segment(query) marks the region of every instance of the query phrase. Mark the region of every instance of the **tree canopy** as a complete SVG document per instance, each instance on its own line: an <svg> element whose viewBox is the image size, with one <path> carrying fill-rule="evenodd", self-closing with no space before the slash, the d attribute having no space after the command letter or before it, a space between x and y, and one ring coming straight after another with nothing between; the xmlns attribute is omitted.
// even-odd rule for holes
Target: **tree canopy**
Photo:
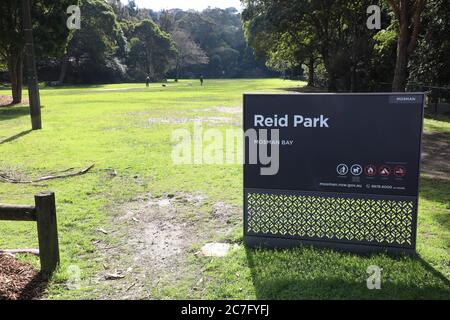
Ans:
<svg viewBox="0 0 450 320"><path fill-rule="evenodd" d="M125 71L119 60L115 58L115 54L124 54L126 47L126 40L113 10L108 4L101 0L80 0L80 9L82 13L82 24L81 29L75 31L71 34L62 63L59 82L64 82L68 67L75 69L77 82L92 82L99 81L104 77L119 78Z"/></svg>
<svg viewBox="0 0 450 320"><path fill-rule="evenodd" d="M351 0L244 0L243 21L247 40L256 53L267 58L269 67L277 70L297 68L303 64L309 71L309 82L313 83L314 75L325 78L329 90L357 91L362 90L378 90L381 83L391 82L393 91L405 91L408 78L430 83L427 78L417 79L418 72L430 71L430 64L443 62L443 55L450 30L445 18L432 21L431 17L444 17L450 5L449 1L433 0L387 0L381 1ZM382 30L369 30L366 26L367 8L375 3L381 6L382 22ZM428 57L424 60L415 59L418 55ZM415 65L409 64L411 58Z"/></svg>
<svg viewBox="0 0 450 320"><path fill-rule="evenodd" d="M24 46L25 42L24 39L22 15L22 1L12 0L1 0L0 5L0 60L3 60L7 65L12 88L13 103L19 103L22 99L23 66ZM35 0L32 5L31 12L33 23L33 31L35 39L35 50L38 57L45 58L62 54L67 43L69 32L66 26L66 8L70 5L77 4L77 1L61 0L56 2L51 0Z"/></svg>
<svg viewBox="0 0 450 320"><path fill-rule="evenodd" d="M156 11L140 8L131 0L126 5L119 0L88 0L68 1L34 0L32 6L33 26L38 64L39 79L55 83L105 83L127 81L142 81L149 76L153 82L167 78L194 77L258 77L282 74L286 77L305 78L309 85L324 85L331 91L386 91L388 82L394 91L403 91L412 83L422 83L445 86L449 84L448 57L450 26L447 18L450 12L450 2L445 0L244 0L242 14L233 8L224 9L210 8L200 11L175 9ZM21 94L24 44L21 16L21 1L3 0L0 5L0 73L7 68L15 102L21 101ZM81 29L71 31L66 28L66 8L74 3L81 6L82 18ZM381 7L381 29L367 29L367 8L375 4Z"/></svg>
<svg viewBox="0 0 450 320"><path fill-rule="evenodd" d="M170 35L161 30L157 24L152 21L147 19L140 22L134 27L133 36L130 43L130 55L129 59L131 67L134 68L135 74L142 78L150 77L150 79L156 80L162 75L163 75L169 70L171 62L174 60L177 53L174 43L170 37Z"/></svg>

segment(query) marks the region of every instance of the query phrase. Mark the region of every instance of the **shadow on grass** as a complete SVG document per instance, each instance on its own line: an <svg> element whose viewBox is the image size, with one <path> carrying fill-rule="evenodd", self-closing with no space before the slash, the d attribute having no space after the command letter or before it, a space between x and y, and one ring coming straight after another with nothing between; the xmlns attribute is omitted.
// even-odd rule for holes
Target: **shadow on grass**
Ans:
<svg viewBox="0 0 450 320"><path fill-rule="evenodd" d="M288 250L263 250L246 248L247 261L251 271L251 275L257 299L450 299L450 283L445 277L420 258L416 258L401 256L392 256L384 254L362 256L323 249L316 249L305 247ZM372 265L379 266L382 270L381 290L368 290L367 285L368 275L367 268Z"/></svg>
<svg viewBox="0 0 450 320"><path fill-rule="evenodd" d="M423 134L422 155L422 166L421 171L429 176L428 178L432 178L438 180L445 180L450 183L450 133L442 132L426 132Z"/></svg>
<svg viewBox="0 0 450 320"><path fill-rule="evenodd" d="M315 87L307 86L297 86L299 87L280 88L278 89L280 90L289 91L287 92L306 93L324 93L328 91L324 88Z"/></svg>
<svg viewBox="0 0 450 320"><path fill-rule="evenodd" d="M32 130L30 129L28 130L26 130L14 135L3 140L0 140L0 145L10 142L14 141L32 132Z"/></svg>
<svg viewBox="0 0 450 320"><path fill-rule="evenodd" d="M446 180L442 180L434 178L424 177L422 175L420 182L420 197L432 202L438 203L444 206L448 209L450 209L450 183ZM450 215L446 214L440 214L439 211L430 210L425 213L431 216L438 224L448 229L450 228Z"/></svg>
<svg viewBox="0 0 450 320"><path fill-rule="evenodd" d="M1 107L0 110L0 121L5 120L7 120L27 115L30 115L29 106L11 106L9 107Z"/></svg>
<svg viewBox="0 0 450 320"><path fill-rule="evenodd" d="M450 121L450 113L446 112L447 113L434 113L433 108L434 107L429 107L425 109L425 117L428 119L436 120L441 121L446 121L446 122Z"/></svg>

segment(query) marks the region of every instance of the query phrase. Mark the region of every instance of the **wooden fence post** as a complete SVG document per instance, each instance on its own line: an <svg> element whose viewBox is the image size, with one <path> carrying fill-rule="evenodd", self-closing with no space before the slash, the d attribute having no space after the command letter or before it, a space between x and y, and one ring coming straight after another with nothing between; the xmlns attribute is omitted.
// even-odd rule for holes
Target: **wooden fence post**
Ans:
<svg viewBox="0 0 450 320"><path fill-rule="evenodd" d="M53 273L59 264L59 248L57 226L55 196L53 192L41 192L35 196L35 201L37 224L41 270L44 275L49 275Z"/></svg>

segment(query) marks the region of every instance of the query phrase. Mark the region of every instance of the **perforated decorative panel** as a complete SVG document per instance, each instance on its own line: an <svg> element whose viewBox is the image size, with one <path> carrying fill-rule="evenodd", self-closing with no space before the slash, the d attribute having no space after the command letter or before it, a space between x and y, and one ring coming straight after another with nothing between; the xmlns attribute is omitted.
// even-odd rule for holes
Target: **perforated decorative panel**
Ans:
<svg viewBox="0 0 450 320"><path fill-rule="evenodd" d="M291 191L258 191L253 190L245 192L246 235L265 236L331 241L387 246L412 249L415 245L415 224L416 204L413 198L403 197L392 197L391 199L363 196L304 193Z"/></svg>

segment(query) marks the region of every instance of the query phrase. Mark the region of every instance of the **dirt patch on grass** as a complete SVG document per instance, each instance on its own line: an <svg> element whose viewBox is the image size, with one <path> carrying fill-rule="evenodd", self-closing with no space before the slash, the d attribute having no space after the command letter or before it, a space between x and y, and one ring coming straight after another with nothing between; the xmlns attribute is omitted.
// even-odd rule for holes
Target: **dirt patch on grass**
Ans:
<svg viewBox="0 0 450 320"><path fill-rule="evenodd" d="M41 277L37 270L34 269L33 266L27 263L16 260L13 256L5 254L0 254L0 300L24 300L39 299L45 290L46 284Z"/></svg>
<svg viewBox="0 0 450 320"><path fill-rule="evenodd" d="M2 180L1 177L13 180L22 181L27 181L32 179L29 174L27 174L25 169L24 168L20 166L10 165L3 163L0 162L0 181Z"/></svg>
<svg viewBox="0 0 450 320"><path fill-rule="evenodd" d="M239 106L234 107L216 106L218 107L214 107L213 110L221 113L232 114L242 114L243 110L243 108Z"/></svg>
<svg viewBox="0 0 450 320"><path fill-rule="evenodd" d="M229 224L233 222L236 217L235 218L236 207L227 203L223 202L218 202L212 205L212 215L214 219L221 222L225 224Z"/></svg>
<svg viewBox="0 0 450 320"><path fill-rule="evenodd" d="M115 299L152 299L158 297L158 292L166 286L180 281L187 283L194 288L203 271L194 264L187 263L188 257L195 257L200 253L199 249L201 245L207 242L230 237L241 216L241 208L221 202L210 204L208 198L201 194L178 193L165 195L161 197L143 196L123 205L119 209L119 215L112 220L117 229L108 235L118 241L114 244L96 243L97 247L104 257L105 270L98 276L98 283L103 282L111 290L99 290L100 298ZM106 280L111 273L121 275L116 280Z"/></svg>
<svg viewBox="0 0 450 320"><path fill-rule="evenodd" d="M156 271L167 269L175 268L189 248L198 238L193 232L195 228L194 221L201 219L201 213L196 211L203 201L203 199L192 196L178 195L178 196L149 199L140 199L125 206L126 213L125 217L133 215L135 225L132 229L139 229L138 233L132 231L128 238L128 245L133 248L134 262ZM191 219L186 216L189 211ZM118 219L124 219L124 216Z"/></svg>
<svg viewBox="0 0 450 320"><path fill-rule="evenodd" d="M426 132L423 134L422 157L422 172L430 176L430 178L450 181L450 134L446 133L430 133Z"/></svg>
<svg viewBox="0 0 450 320"><path fill-rule="evenodd" d="M238 120L231 117L210 116L212 117L203 117L181 118L152 118L148 119L148 124L182 124L199 122L211 124L215 125L226 124L230 124L238 126L240 124Z"/></svg>
<svg viewBox="0 0 450 320"><path fill-rule="evenodd" d="M148 121L149 124L182 124L199 122L216 125L225 124L230 124L236 126L241 126L242 121L240 116L242 113L242 107L237 106L235 107L215 106L217 107L213 107L205 109L194 109L190 111L195 112L210 112L214 114L210 116L173 117L155 118L149 118ZM218 113L225 114L225 116L217 115Z"/></svg>
<svg viewBox="0 0 450 320"><path fill-rule="evenodd" d="M13 100L12 97L3 95L0 95L0 107L9 106L11 105Z"/></svg>
<svg viewBox="0 0 450 320"><path fill-rule="evenodd" d="M22 99L22 102L19 104L12 104L13 99L12 98L11 96L1 95L0 96L0 107L7 107L16 105L20 105L27 104L29 103L28 99Z"/></svg>
<svg viewBox="0 0 450 320"><path fill-rule="evenodd" d="M189 111L196 112L211 112L218 113L227 114L235 116L238 115L238 116L242 115L244 109L240 106L213 106L215 107L211 107L202 109L193 109Z"/></svg>

